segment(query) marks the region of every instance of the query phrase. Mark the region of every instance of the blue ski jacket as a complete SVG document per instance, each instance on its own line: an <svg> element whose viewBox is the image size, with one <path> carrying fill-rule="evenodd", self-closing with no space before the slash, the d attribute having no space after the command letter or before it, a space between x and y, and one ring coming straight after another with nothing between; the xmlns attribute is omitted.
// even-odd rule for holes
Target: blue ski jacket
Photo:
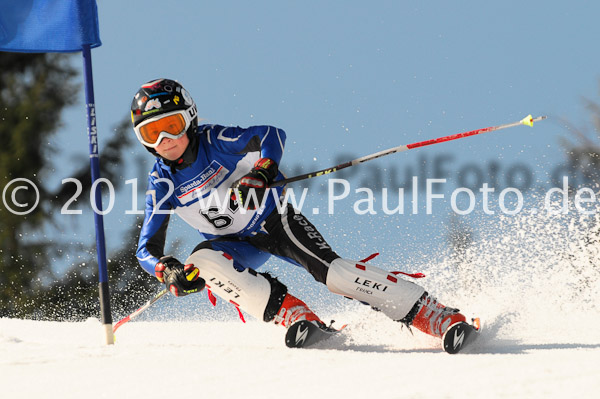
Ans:
<svg viewBox="0 0 600 399"><path fill-rule="evenodd" d="M174 212L199 232L202 240L226 236L241 237L256 234L265 218L275 209L275 197L282 195L283 187L274 188L276 195L268 194L263 206L256 210L244 210L227 194L231 185L250 171L257 160L261 158L270 158L279 164L282 156L286 137L284 130L269 126L256 126L245 128L214 125L201 125L196 132L197 140L191 140L190 145L195 142L199 146L196 160L188 167L174 171L158 157L149 175L146 195L145 216L138 244L136 256L144 270L153 275L156 264L163 255L170 214ZM277 180L284 178L280 172Z"/></svg>

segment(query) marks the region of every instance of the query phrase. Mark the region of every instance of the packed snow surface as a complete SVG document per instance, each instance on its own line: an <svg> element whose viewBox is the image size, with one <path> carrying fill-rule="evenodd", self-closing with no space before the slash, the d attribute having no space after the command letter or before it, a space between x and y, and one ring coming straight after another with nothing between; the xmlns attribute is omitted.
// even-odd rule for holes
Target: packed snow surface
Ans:
<svg viewBox="0 0 600 399"><path fill-rule="evenodd" d="M4 398L161 398L175 396L217 398L298 398L313 397L352 398L463 398L471 395L484 398L597 398L600 394L600 341L597 337L598 322L596 317L596 338L591 334L580 335L576 330L585 327L578 325L565 326L563 336L513 333L491 338L495 331L489 331L473 354L449 355L441 351L437 342L419 333L413 337L392 323L363 314L348 328L347 337L336 337L316 349L287 349L284 344L282 327L256 322L132 322L119 331L116 345L108 347L100 344L100 323L94 319L84 323L41 322L5 319L0 320L0 377ZM372 329L366 325L376 321L379 327Z"/></svg>
<svg viewBox="0 0 600 399"><path fill-rule="evenodd" d="M366 306L342 299L321 303L316 299L335 297L326 291L314 294L292 287L325 320L335 319L337 325L348 323L347 329L314 349L287 349L284 343L285 328L249 319L247 323L216 316L225 313L236 316L231 305L199 308L195 317L163 318L153 317L151 312L178 304L187 306L194 301L207 303L206 297L164 298L140 318L123 325L118 331L116 345L102 345L103 335L99 320L93 319L79 323L0 319L0 382L2 398L162 398L166 397L219 398L593 398L600 398L600 312L597 304L600 293L598 241L589 240L589 228L597 229L597 221L574 223L512 218L494 223L487 232L483 229L476 244L458 258L454 254L443 262L429 265L423 270L429 277L420 282L445 304L458 307L468 316L479 315L485 324L482 335L468 354L449 355L442 351L439 341L416 330L412 332ZM283 281L290 277L280 272Z"/></svg>

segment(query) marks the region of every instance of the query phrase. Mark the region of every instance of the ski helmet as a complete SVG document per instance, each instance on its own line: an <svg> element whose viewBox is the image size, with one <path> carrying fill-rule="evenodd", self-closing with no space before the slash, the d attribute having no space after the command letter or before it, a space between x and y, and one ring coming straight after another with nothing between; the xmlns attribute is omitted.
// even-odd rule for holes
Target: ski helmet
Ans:
<svg viewBox="0 0 600 399"><path fill-rule="evenodd" d="M131 106L131 115L134 131L139 141L150 151L154 153L156 148L164 137L177 139L187 133L195 132L198 125L197 110L195 103L191 96L180 83L169 79L158 79L143 84L134 97Z"/></svg>

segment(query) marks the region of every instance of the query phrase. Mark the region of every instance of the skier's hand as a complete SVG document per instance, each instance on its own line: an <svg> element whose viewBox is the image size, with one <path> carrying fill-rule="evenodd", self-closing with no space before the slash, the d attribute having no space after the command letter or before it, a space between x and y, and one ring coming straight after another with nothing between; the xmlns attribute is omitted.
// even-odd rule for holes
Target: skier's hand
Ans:
<svg viewBox="0 0 600 399"><path fill-rule="evenodd" d="M205 280L199 276L199 270L192 264L184 265L172 256L162 256L155 267L155 274L158 280L164 283L171 293L176 296L184 296L193 293L199 292L203 290L205 286Z"/></svg>
<svg viewBox="0 0 600 399"><path fill-rule="evenodd" d="M257 209L263 202L264 197L270 184L272 184L278 173L278 166L276 162L268 158L260 158L255 164L251 171L232 185L232 198L237 199L239 205L252 210ZM254 192L255 196L251 194Z"/></svg>

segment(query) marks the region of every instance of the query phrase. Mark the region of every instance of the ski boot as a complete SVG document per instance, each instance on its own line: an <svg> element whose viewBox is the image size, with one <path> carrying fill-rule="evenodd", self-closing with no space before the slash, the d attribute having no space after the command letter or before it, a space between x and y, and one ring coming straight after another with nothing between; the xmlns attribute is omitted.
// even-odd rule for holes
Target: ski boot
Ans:
<svg viewBox="0 0 600 399"><path fill-rule="evenodd" d="M425 333L436 337L441 338L449 327L459 322L466 322L465 316L460 313L458 309L447 307L438 302L437 299L425 292L413 307L407 316L401 321L410 326L411 325Z"/></svg>
<svg viewBox="0 0 600 399"><path fill-rule="evenodd" d="M280 308L274 319L275 324L280 324L287 328L299 321L303 320L316 322L322 326L326 326L308 307L304 302L290 294L287 292Z"/></svg>

